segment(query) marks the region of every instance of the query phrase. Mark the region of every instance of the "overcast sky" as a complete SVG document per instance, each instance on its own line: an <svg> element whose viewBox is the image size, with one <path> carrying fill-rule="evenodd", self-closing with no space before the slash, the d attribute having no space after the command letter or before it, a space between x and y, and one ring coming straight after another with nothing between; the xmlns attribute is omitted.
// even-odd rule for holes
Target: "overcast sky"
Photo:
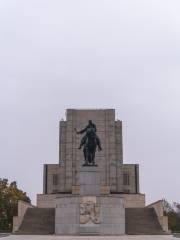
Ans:
<svg viewBox="0 0 180 240"><path fill-rule="evenodd" d="M146 193L147 203L165 198L169 201L180 201L180 0L174 0L53 0L18 0L0 0L0 162L0 178L7 178L11 181L16 180L20 188L27 192L35 204L36 194L42 192L43 163L58 163L58 126L60 118L65 118L65 108L116 108L116 118L123 120L124 163L140 163L140 188L142 193Z"/></svg>

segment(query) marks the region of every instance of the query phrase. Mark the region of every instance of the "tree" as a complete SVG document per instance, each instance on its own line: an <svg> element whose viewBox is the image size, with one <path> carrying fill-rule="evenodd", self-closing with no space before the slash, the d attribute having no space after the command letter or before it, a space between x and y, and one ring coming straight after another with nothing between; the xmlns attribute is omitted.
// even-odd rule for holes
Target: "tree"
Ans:
<svg viewBox="0 0 180 240"><path fill-rule="evenodd" d="M0 231L10 231L12 230L13 216L15 216L17 215L18 207L18 200L21 200L29 203L31 202L30 198L26 195L26 192L24 192L17 187L17 183L14 181L9 184L7 179L1 179L0 177Z"/></svg>
<svg viewBox="0 0 180 240"><path fill-rule="evenodd" d="M169 229L173 232L180 232L180 203L175 202L172 204L168 203L165 199L164 202L164 209L165 213L168 217L168 221Z"/></svg>
<svg viewBox="0 0 180 240"><path fill-rule="evenodd" d="M180 218L180 203L175 202L173 203L175 211L178 215Z"/></svg>

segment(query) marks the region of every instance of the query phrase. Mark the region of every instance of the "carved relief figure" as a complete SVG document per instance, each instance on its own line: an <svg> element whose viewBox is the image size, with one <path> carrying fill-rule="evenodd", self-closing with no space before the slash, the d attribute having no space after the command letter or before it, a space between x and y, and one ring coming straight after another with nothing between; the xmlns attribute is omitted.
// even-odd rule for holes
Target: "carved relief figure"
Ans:
<svg viewBox="0 0 180 240"><path fill-rule="evenodd" d="M84 203L81 203L80 206L80 224L85 224L90 223L99 224L100 222L100 206L94 202L92 201L88 201Z"/></svg>

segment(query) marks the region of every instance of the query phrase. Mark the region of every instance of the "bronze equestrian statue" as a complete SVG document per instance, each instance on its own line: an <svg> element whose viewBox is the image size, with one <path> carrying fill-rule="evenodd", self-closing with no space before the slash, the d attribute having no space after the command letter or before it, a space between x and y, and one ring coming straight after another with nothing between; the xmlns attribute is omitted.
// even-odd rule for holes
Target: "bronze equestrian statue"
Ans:
<svg viewBox="0 0 180 240"><path fill-rule="evenodd" d="M97 146L100 152L102 149L100 140L96 133L97 129L96 130L96 125L90 119L88 124L83 130L77 131L76 127L75 130L77 134L81 134L86 133L81 140L81 141L80 145L78 149L81 149L83 145L84 146L83 150L84 154L85 162L84 166L97 166L95 163L95 154Z"/></svg>

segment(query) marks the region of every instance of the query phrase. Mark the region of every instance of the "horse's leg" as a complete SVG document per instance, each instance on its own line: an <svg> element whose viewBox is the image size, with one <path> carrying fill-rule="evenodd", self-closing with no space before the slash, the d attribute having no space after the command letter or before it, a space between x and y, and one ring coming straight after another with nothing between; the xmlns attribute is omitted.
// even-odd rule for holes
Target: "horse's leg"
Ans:
<svg viewBox="0 0 180 240"><path fill-rule="evenodd" d="M92 165L95 165L94 158L94 153L91 154L92 161Z"/></svg>
<svg viewBox="0 0 180 240"><path fill-rule="evenodd" d="M96 145L93 151L93 165L95 165L95 157L96 149Z"/></svg>
<svg viewBox="0 0 180 240"><path fill-rule="evenodd" d="M95 164L95 152L93 152L92 155L92 162L94 166Z"/></svg>
<svg viewBox="0 0 180 240"><path fill-rule="evenodd" d="M90 161L93 166L94 164L94 150L95 149L91 148L90 153Z"/></svg>
<svg viewBox="0 0 180 240"><path fill-rule="evenodd" d="M89 165L89 156L88 149L86 149L86 164Z"/></svg>
<svg viewBox="0 0 180 240"><path fill-rule="evenodd" d="M92 152L88 151L88 163L91 164L91 153Z"/></svg>
<svg viewBox="0 0 180 240"><path fill-rule="evenodd" d="M90 152L90 163L93 164L93 154L94 153Z"/></svg>
<svg viewBox="0 0 180 240"><path fill-rule="evenodd" d="M86 148L83 149L84 155L85 165L89 164L87 162L87 152Z"/></svg>

